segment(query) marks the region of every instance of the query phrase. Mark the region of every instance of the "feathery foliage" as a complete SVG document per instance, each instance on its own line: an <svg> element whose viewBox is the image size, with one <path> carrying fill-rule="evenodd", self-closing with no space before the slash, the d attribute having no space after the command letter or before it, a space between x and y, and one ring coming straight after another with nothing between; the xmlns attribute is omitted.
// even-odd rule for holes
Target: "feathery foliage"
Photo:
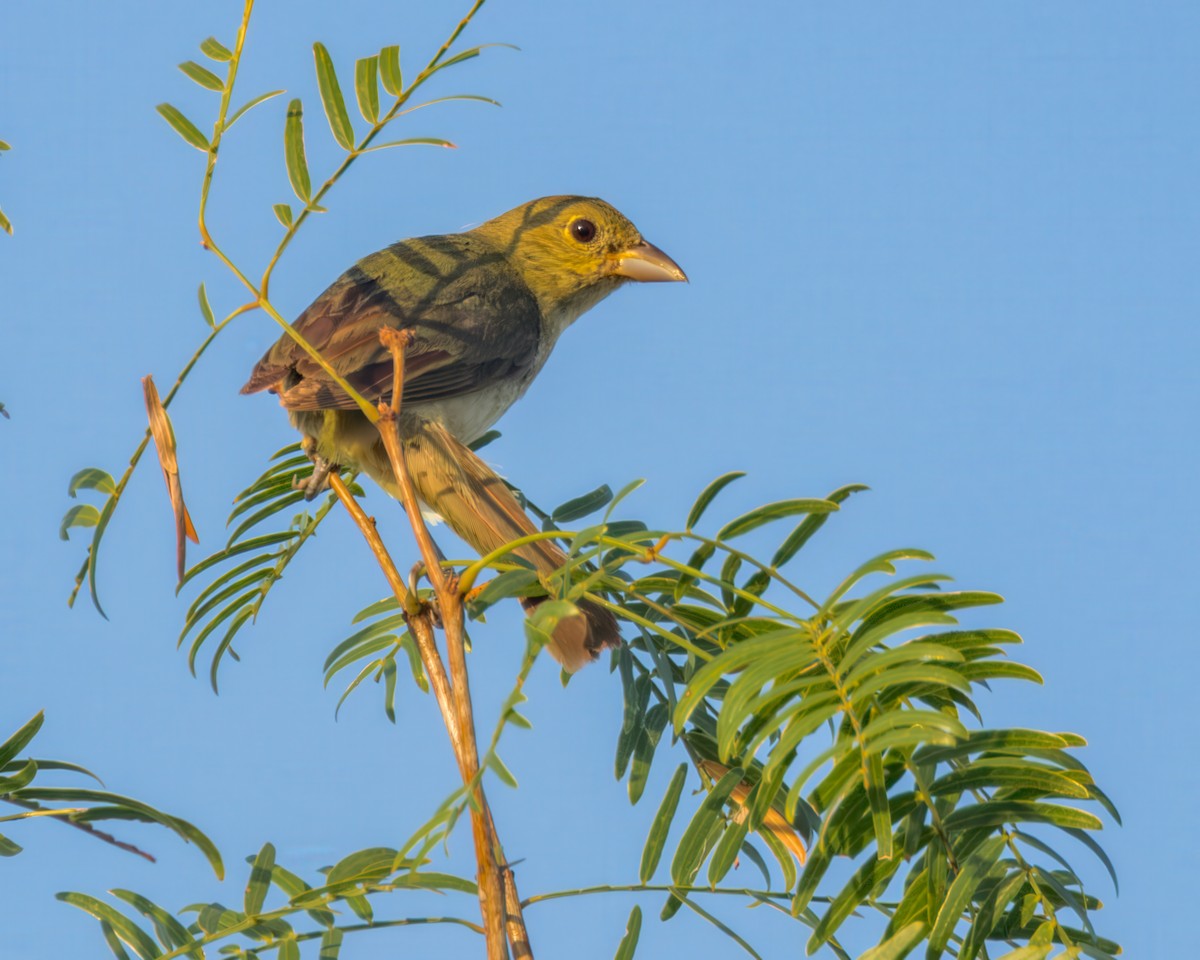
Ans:
<svg viewBox="0 0 1200 960"><path fill-rule="evenodd" d="M219 879L224 870L220 854L211 840L192 823L157 809L141 801L101 789L69 786L48 786L38 781L39 774L55 771L86 776L100 784L99 778L86 768L70 762L26 757L21 755L43 726L44 716L40 712L0 744L0 802L17 807L21 812L0 817L0 822L13 823L18 821L49 818L71 825L94 838L149 859L155 859L137 847L98 829L94 824L106 821L133 821L159 824L200 850ZM22 847L10 838L0 833L0 856L11 857L21 852Z"/></svg>

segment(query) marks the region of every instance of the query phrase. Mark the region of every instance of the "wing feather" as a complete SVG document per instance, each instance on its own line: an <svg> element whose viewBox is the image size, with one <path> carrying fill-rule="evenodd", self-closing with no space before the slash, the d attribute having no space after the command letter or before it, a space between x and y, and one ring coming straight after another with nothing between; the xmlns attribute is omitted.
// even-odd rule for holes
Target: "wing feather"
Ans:
<svg viewBox="0 0 1200 960"><path fill-rule="evenodd" d="M297 318L294 327L355 390L372 402L391 401L393 363L378 341L378 331L385 326L408 330L413 335L406 357L403 405L428 403L469 394L510 377L523 375L535 362L541 322L536 300L508 262L478 238L464 234L406 240L368 257L337 280ZM286 334L258 362L242 392L251 393L266 389L279 394L283 406L291 410L354 409L354 402L307 353Z"/></svg>

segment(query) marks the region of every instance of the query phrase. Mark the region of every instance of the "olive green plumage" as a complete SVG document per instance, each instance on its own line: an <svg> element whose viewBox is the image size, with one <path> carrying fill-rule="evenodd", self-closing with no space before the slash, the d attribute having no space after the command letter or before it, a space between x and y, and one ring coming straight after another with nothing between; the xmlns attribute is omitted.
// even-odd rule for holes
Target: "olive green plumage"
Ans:
<svg viewBox="0 0 1200 960"><path fill-rule="evenodd" d="M377 336L383 326L409 331L400 421L406 456L419 496L481 554L536 530L505 484L464 446L480 436L526 391L566 326L626 281L686 280L676 263L643 240L634 225L603 200L578 197L550 197L530 202L464 233L407 239L366 257L334 282L294 323L294 327L353 389L372 402L391 401L393 365ZM395 497L398 491L378 433L347 394L286 334L261 359L242 392L273 391L320 458L363 470ZM549 649L572 672L619 640L615 619L600 607L584 604L585 623L563 624ZM567 559L558 548L544 541L518 551L545 575Z"/></svg>

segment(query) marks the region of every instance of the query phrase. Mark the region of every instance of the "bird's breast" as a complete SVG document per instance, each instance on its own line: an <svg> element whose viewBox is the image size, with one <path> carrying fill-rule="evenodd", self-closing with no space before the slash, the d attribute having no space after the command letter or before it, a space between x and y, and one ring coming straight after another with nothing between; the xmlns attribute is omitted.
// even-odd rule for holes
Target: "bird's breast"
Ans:
<svg viewBox="0 0 1200 960"><path fill-rule="evenodd" d="M431 402L410 404L410 410L425 418L439 421L461 442L469 444L487 432L500 418L526 391L549 357L561 333L593 304L593 300L581 300L544 314L537 350L532 364L519 375L465 395ZM606 290L594 300L602 298Z"/></svg>
<svg viewBox="0 0 1200 960"><path fill-rule="evenodd" d="M439 400L434 402L409 404L411 411L426 419L439 421L461 442L469 444L488 431L516 400L522 396L532 379L531 375L504 381L461 396Z"/></svg>

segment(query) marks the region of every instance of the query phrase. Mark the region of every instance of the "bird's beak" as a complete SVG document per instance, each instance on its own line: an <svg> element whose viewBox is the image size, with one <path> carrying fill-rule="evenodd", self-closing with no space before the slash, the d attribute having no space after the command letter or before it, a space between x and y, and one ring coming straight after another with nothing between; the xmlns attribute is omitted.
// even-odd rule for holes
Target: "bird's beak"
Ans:
<svg viewBox="0 0 1200 960"><path fill-rule="evenodd" d="M644 241L612 256L610 272L614 275L642 282L687 281L687 277L683 270L673 260L657 247Z"/></svg>

